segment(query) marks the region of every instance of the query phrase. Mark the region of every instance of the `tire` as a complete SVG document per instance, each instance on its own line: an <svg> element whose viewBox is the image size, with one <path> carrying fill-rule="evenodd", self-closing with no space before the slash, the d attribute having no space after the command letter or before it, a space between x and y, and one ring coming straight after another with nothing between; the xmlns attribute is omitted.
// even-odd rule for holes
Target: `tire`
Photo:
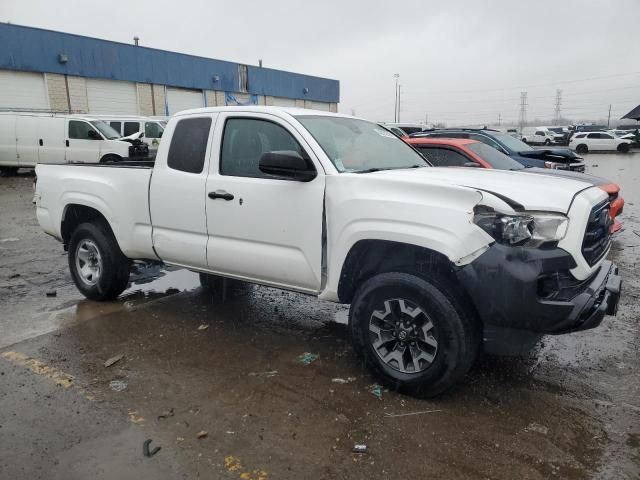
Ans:
<svg viewBox="0 0 640 480"><path fill-rule="evenodd" d="M122 161L122 157L118 155L112 154L107 154L101 158L100 163L116 163Z"/></svg>
<svg viewBox="0 0 640 480"><path fill-rule="evenodd" d="M546 139L544 143L544 145L548 146L551 145L551 141L548 139Z"/></svg>
<svg viewBox="0 0 640 480"><path fill-rule="evenodd" d="M70 238L68 252L68 261L71 275L79 291L86 297L92 300L103 301L114 299L124 291L128 285L131 262L121 251L113 234L108 226L103 222L80 224L73 232Z"/></svg>
<svg viewBox="0 0 640 480"><path fill-rule="evenodd" d="M349 315L349 326L355 350L372 372L390 389L418 397L432 397L440 394L462 379L474 362L479 350L481 337L481 328L467 303L456 288L445 278L435 273L429 276L429 280L405 273L384 273L373 277L360 286L353 299Z"/></svg>
<svg viewBox="0 0 640 480"><path fill-rule="evenodd" d="M527 143L527 139L523 137L521 140L522 142L526 144Z"/></svg>
<svg viewBox="0 0 640 480"><path fill-rule="evenodd" d="M630 145L626 143L622 143L618 145L617 150L618 152L623 153L628 153L630 149L629 146Z"/></svg>
<svg viewBox="0 0 640 480"><path fill-rule="evenodd" d="M583 144L579 144L576 148L576 152L581 154L585 154L589 152L587 145Z"/></svg>

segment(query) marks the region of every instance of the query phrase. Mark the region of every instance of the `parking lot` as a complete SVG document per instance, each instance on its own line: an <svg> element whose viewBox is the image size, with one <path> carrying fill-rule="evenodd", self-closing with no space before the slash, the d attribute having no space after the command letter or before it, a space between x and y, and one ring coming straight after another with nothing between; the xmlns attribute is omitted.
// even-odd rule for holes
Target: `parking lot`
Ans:
<svg viewBox="0 0 640 480"><path fill-rule="evenodd" d="M351 350L346 328L346 307L264 287L250 287L232 292L224 302L204 294L194 272L141 267L129 289L116 302L98 303L83 299L72 283L61 244L40 232L31 202L33 177L28 173L0 180L0 370L0 477L37 479L164 478L419 478L638 478L640 467L639 337L637 303L640 287L636 266L640 250L640 153L587 155L588 172L619 182L626 201L623 232L616 239L609 257L619 263L624 279L624 292L617 317L607 317L599 328L561 337L547 337L528 358L482 358L463 383L435 400L419 400L379 388ZM143 455L143 444L150 438L149 450L162 447L152 458ZM353 453L354 445L366 445L366 453Z"/></svg>

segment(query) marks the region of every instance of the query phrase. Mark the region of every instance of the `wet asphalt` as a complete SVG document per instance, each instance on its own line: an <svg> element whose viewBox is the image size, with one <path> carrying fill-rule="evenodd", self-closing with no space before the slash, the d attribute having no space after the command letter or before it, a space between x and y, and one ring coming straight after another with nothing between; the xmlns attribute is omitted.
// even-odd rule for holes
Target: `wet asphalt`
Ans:
<svg viewBox="0 0 640 480"><path fill-rule="evenodd" d="M598 329L557 337L546 337L527 358L481 358L462 384L438 399L419 400L380 389L352 351L346 329L346 307L264 287L250 286L233 291L224 302L202 292L196 275L188 271L139 265L129 289L116 302L100 303L85 300L73 287L62 246L39 230L31 202L33 177L27 173L0 180L0 479L156 479L195 478L247 479L436 478L525 479L640 478L640 333L637 300L640 295L640 279L636 270L640 249L640 154L589 154L586 159L590 172L620 183L626 204L622 219L626 229L616 238L610 256L621 267L625 290L617 317L608 317ZM143 444L150 439L149 450L162 447L153 457L144 456ZM366 453L352 453L356 444L366 445ZM106 368L106 360L122 357Z"/></svg>

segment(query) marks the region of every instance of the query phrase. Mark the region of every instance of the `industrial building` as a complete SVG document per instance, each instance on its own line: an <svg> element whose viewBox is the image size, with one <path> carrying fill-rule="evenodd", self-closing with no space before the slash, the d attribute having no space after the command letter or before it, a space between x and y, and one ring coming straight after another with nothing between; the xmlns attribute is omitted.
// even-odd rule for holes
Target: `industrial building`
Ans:
<svg viewBox="0 0 640 480"><path fill-rule="evenodd" d="M184 54L42 29L0 23L0 109L12 109L54 111L100 114L124 114L154 116L170 115L180 110L208 106L239 105L272 105L310 108L336 112L339 99L339 82L335 80Z"/></svg>

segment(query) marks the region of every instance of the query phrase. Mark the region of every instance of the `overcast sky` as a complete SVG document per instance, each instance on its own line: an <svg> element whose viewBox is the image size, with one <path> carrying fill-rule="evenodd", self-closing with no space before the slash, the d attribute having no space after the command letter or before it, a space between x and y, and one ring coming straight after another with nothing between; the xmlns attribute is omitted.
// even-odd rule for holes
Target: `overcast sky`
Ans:
<svg viewBox="0 0 640 480"><path fill-rule="evenodd" d="M528 120L553 118L556 90L562 89L562 113L573 120L606 118L610 103L615 120L640 103L640 0L593 1L589 0L402 1L348 0L297 1L293 0L247 0L240 2L184 0L168 2L142 0L98 2L83 0L0 0L0 21L128 42L138 34L141 45L251 64L263 58L264 66L338 79L341 87L340 111L379 121L392 121L394 109L394 72L399 74L402 87L401 120L439 122L454 124L475 124L495 122L500 114L503 122L517 122L521 91L528 91Z"/></svg>

